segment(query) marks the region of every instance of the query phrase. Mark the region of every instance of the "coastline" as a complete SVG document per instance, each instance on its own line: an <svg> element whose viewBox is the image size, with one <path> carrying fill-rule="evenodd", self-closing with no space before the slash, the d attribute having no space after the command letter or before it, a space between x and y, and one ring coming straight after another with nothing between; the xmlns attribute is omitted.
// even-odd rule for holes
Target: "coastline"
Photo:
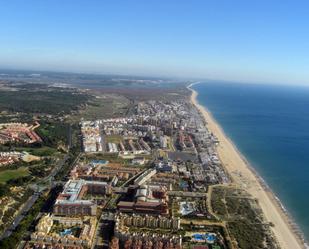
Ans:
<svg viewBox="0 0 309 249"><path fill-rule="evenodd" d="M247 190L247 192L257 199L266 220L274 224L271 228L281 248L286 249L290 248L297 249L308 248L304 241L303 237L300 231L289 215L284 207L265 182L251 166L243 155L238 150L231 140L226 136L223 130L206 108L198 103L197 98L198 93L191 88L194 84L198 84L200 82L195 82L186 87L192 92L191 97L191 102L201 113L205 119L208 128L218 139L220 143L217 149L218 155L225 169L231 177L233 183Z"/></svg>

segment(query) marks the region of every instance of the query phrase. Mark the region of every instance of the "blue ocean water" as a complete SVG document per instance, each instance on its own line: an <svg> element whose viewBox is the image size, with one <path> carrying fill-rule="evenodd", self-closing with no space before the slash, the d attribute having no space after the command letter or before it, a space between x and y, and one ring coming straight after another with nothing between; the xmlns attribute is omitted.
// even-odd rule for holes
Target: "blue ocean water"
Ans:
<svg viewBox="0 0 309 249"><path fill-rule="evenodd" d="M194 85L193 88L199 93L198 98L199 103L207 107L226 133L250 163L268 184L300 227L308 241L309 237L309 115L309 87L233 83L219 82L208 82Z"/></svg>

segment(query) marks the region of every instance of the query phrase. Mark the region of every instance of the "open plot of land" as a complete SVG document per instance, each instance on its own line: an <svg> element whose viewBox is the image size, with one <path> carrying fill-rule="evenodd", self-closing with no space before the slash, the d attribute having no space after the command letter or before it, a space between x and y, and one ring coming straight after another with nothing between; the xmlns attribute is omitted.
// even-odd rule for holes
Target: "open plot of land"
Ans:
<svg viewBox="0 0 309 249"><path fill-rule="evenodd" d="M1 91L0 100L0 109L5 110L12 112L37 113L42 113L47 114L58 115L61 113L69 113L73 110L77 110L79 106L84 104L89 99L89 95L73 90L67 90L61 89L49 88L45 85L40 85L38 90L36 86L32 88L28 87L27 89L21 88L17 91Z"/></svg>
<svg viewBox="0 0 309 249"><path fill-rule="evenodd" d="M241 248L277 248L277 244L272 235L270 228L270 224L266 223L262 215L260 208L258 208L258 204L255 199L254 199L244 191L231 187L216 187L212 189L211 202L213 212L221 219L227 222L227 227L234 242L234 244Z"/></svg>
<svg viewBox="0 0 309 249"><path fill-rule="evenodd" d="M0 183L4 183L12 179L17 179L15 178L23 177L29 175L29 172L27 167L20 167L20 168L13 170L5 170L0 172Z"/></svg>
<svg viewBox="0 0 309 249"><path fill-rule="evenodd" d="M173 84L165 83L154 87L154 85L141 87L140 85L136 86L126 87L111 87L101 88L102 93L117 94L122 95L129 99L133 101L143 101L154 100L161 101L182 100L186 96L190 96L190 91L185 87L186 83L182 82L183 83L177 83Z"/></svg>
<svg viewBox="0 0 309 249"><path fill-rule="evenodd" d="M126 159L119 158L117 154L109 154L98 153L94 154L83 155L80 160L85 160L89 162L92 160L106 160L112 163L123 163L127 161Z"/></svg>
<svg viewBox="0 0 309 249"><path fill-rule="evenodd" d="M67 145L69 142L69 138L70 126L68 123L60 122L42 121L40 122L40 126L37 130L38 135L39 134L42 139L45 146L55 147L56 148L61 145Z"/></svg>
<svg viewBox="0 0 309 249"><path fill-rule="evenodd" d="M131 104L130 100L121 95L111 94L103 94L99 95L95 95L90 101L88 101L86 106L77 113L69 118L74 121L78 121L82 118L85 120L92 120L105 118L118 117L125 116L129 109Z"/></svg>
<svg viewBox="0 0 309 249"><path fill-rule="evenodd" d="M25 151L35 156L50 156L56 153L58 151L55 149L50 147L44 146L42 147L33 148L31 147L19 147L14 150L19 151Z"/></svg>

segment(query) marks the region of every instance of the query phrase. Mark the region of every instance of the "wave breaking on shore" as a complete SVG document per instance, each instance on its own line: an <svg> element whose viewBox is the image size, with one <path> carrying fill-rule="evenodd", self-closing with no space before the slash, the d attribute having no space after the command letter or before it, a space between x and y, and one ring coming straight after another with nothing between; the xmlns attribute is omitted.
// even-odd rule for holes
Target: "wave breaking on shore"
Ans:
<svg viewBox="0 0 309 249"><path fill-rule="evenodd" d="M281 247L285 249L291 248L296 249L304 248L308 249L309 245L306 241L302 232L280 200L273 192L262 177L261 177L237 148L229 137L225 134L223 130L206 107L202 106L197 100L198 92L191 88L195 85L203 82L198 81L188 85L186 88L192 92L191 99L192 104L201 112L207 124L207 128L217 136L221 145L218 150L218 153L225 168L231 177L233 182L239 185L247 188L247 192L257 199L263 212L265 219L274 224L272 230Z"/></svg>

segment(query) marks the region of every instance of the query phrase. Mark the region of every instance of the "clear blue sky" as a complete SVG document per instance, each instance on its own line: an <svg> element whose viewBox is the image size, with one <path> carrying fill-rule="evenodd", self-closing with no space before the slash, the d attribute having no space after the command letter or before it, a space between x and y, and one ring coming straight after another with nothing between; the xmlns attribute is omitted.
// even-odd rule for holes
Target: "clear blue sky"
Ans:
<svg viewBox="0 0 309 249"><path fill-rule="evenodd" d="M267 0L144 0L135 1L98 0L38 0L2 1L0 8L0 68L20 68L91 72L113 72L134 74L216 78L221 79L275 82L309 83L309 1Z"/></svg>

